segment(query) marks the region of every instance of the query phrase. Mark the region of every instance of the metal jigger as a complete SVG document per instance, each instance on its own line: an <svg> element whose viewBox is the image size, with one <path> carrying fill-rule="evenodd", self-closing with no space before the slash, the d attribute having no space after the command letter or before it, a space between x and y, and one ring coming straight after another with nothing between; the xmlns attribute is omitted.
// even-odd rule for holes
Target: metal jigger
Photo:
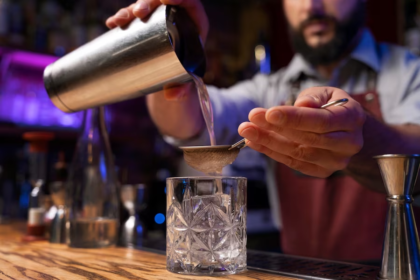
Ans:
<svg viewBox="0 0 420 280"><path fill-rule="evenodd" d="M145 198L145 185L141 184L136 185L126 185L122 186L120 195L123 206L125 207L129 214L128 218L122 225L120 235L120 245L130 247L141 246L145 235L145 228L139 217L137 213L145 206L144 202Z"/></svg>
<svg viewBox="0 0 420 280"><path fill-rule="evenodd" d="M379 279L406 280L420 279L420 252L419 239L414 217L412 206L413 199L412 194L416 181L418 173L420 161L420 155L397 155L383 155L375 157L379 165L382 176L388 196L388 213L383 250L382 264Z"/></svg>
<svg viewBox="0 0 420 280"><path fill-rule="evenodd" d="M51 223L50 232L50 243L66 243L66 220L65 197L66 196L65 189L65 184L62 182L54 182L50 187L51 195L53 203L57 210L53 219Z"/></svg>

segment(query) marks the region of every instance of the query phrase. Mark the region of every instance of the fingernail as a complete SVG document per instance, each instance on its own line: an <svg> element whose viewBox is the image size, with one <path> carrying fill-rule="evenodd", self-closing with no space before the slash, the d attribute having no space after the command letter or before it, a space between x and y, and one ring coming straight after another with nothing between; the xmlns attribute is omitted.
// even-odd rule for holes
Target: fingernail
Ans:
<svg viewBox="0 0 420 280"><path fill-rule="evenodd" d="M247 129L243 130L241 136L251 141L256 141L258 137L258 131L256 129L252 128L245 128Z"/></svg>
<svg viewBox="0 0 420 280"><path fill-rule="evenodd" d="M315 104L319 104L320 100L318 97L310 95L307 95L300 97L296 100L295 105L298 105L302 103L308 103L313 104L315 101Z"/></svg>
<svg viewBox="0 0 420 280"><path fill-rule="evenodd" d="M304 99L306 98L307 100L316 101L314 102L319 102L320 100L318 97L310 95L307 95L302 98Z"/></svg>
<svg viewBox="0 0 420 280"><path fill-rule="evenodd" d="M149 4L143 1L138 2L134 7L133 10L139 12L148 12L150 9Z"/></svg>
<svg viewBox="0 0 420 280"><path fill-rule="evenodd" d="M129 14L127 10L123 9L124 10L120 10L115 16L118 18L126 19L129 18Z"/></svg>
<svg viewBox="0 0 420 280"><path fill-rule="evenodd" d="M283 122L283 113L282 113L279 111L272 111L268 116L268 117L267 121L273 124L282 124Z"/></svg>

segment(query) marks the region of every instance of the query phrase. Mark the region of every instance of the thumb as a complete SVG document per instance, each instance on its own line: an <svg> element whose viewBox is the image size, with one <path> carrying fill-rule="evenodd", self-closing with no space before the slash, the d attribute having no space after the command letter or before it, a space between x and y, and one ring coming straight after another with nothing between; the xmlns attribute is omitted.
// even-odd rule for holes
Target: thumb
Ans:
<svg viewBox="0 0 420 280"><path fill-rule="evenodd" d="M308 94L309 95L299 95L294 104L294 106L299 107L319 108L323 105L321 100L316 95L312 95Z"/></svg>

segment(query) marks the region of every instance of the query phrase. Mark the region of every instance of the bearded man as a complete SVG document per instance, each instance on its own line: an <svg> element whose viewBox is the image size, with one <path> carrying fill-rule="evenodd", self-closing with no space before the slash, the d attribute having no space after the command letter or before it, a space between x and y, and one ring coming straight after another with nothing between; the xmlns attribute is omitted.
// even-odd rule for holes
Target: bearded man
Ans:
<svg viewBox="0 0 420 280"><path fill-rule="evenodd" d="M296 53L288 66L270 75L257 75L251 80L241 82L231 88L223 89L208 87L215 115L215 132L218 144L231 144L238 140L238 134L245 138L249 147L258 152L255 156L264 156L268 160L267 173L271 199L278 202L271 205L273 212L280 213L282 224L281 242L283 251L288 254L349 261L362 261L379 260L381 256L387 207L384 187L373 155L396 153L418 153L420 149L420 60L402 47L377 43L365 25L365 0L283 0L284 11L289 25L291 40ZM189 145L208 144L208 139L195 88L189 84L174 90L156 93L146 97L151 118L168 140L175 144ZM162 3L184 6L197 26L204 44L209 25L203 7L199 0L140 0L107 20L108 27L112 28L126 24L136 17L144 18ZM348 104L320 109L321 105L342 98L349 98ZM420 184L416 184L416 192L420 192ZM250 156L249 161L258 161Z"/></svg>

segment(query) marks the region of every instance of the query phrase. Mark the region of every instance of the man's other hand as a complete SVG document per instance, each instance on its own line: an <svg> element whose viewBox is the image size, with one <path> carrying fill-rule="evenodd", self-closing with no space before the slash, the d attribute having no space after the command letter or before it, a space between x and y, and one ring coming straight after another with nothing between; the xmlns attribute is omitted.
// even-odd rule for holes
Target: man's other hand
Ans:
<svg viewBox="0 0 420 280"><path fill-rule="evenodd" d="M273 159L307 175L324 178L329 176L334 172L346 168L352 156L359 152L363 146L363 127L366 117L365 113L360 104L349 96L346 92L337 88L327 87L312 87L301 92L294 106L277 106L269 109L257 108L252 110L249 114L249 122L242 123L238 129L239 134L246 139L249 147L266 155ZM334 106L323 109L319 108L324 104L341 98L346 98L350 100L343 106Z"/></svg>

